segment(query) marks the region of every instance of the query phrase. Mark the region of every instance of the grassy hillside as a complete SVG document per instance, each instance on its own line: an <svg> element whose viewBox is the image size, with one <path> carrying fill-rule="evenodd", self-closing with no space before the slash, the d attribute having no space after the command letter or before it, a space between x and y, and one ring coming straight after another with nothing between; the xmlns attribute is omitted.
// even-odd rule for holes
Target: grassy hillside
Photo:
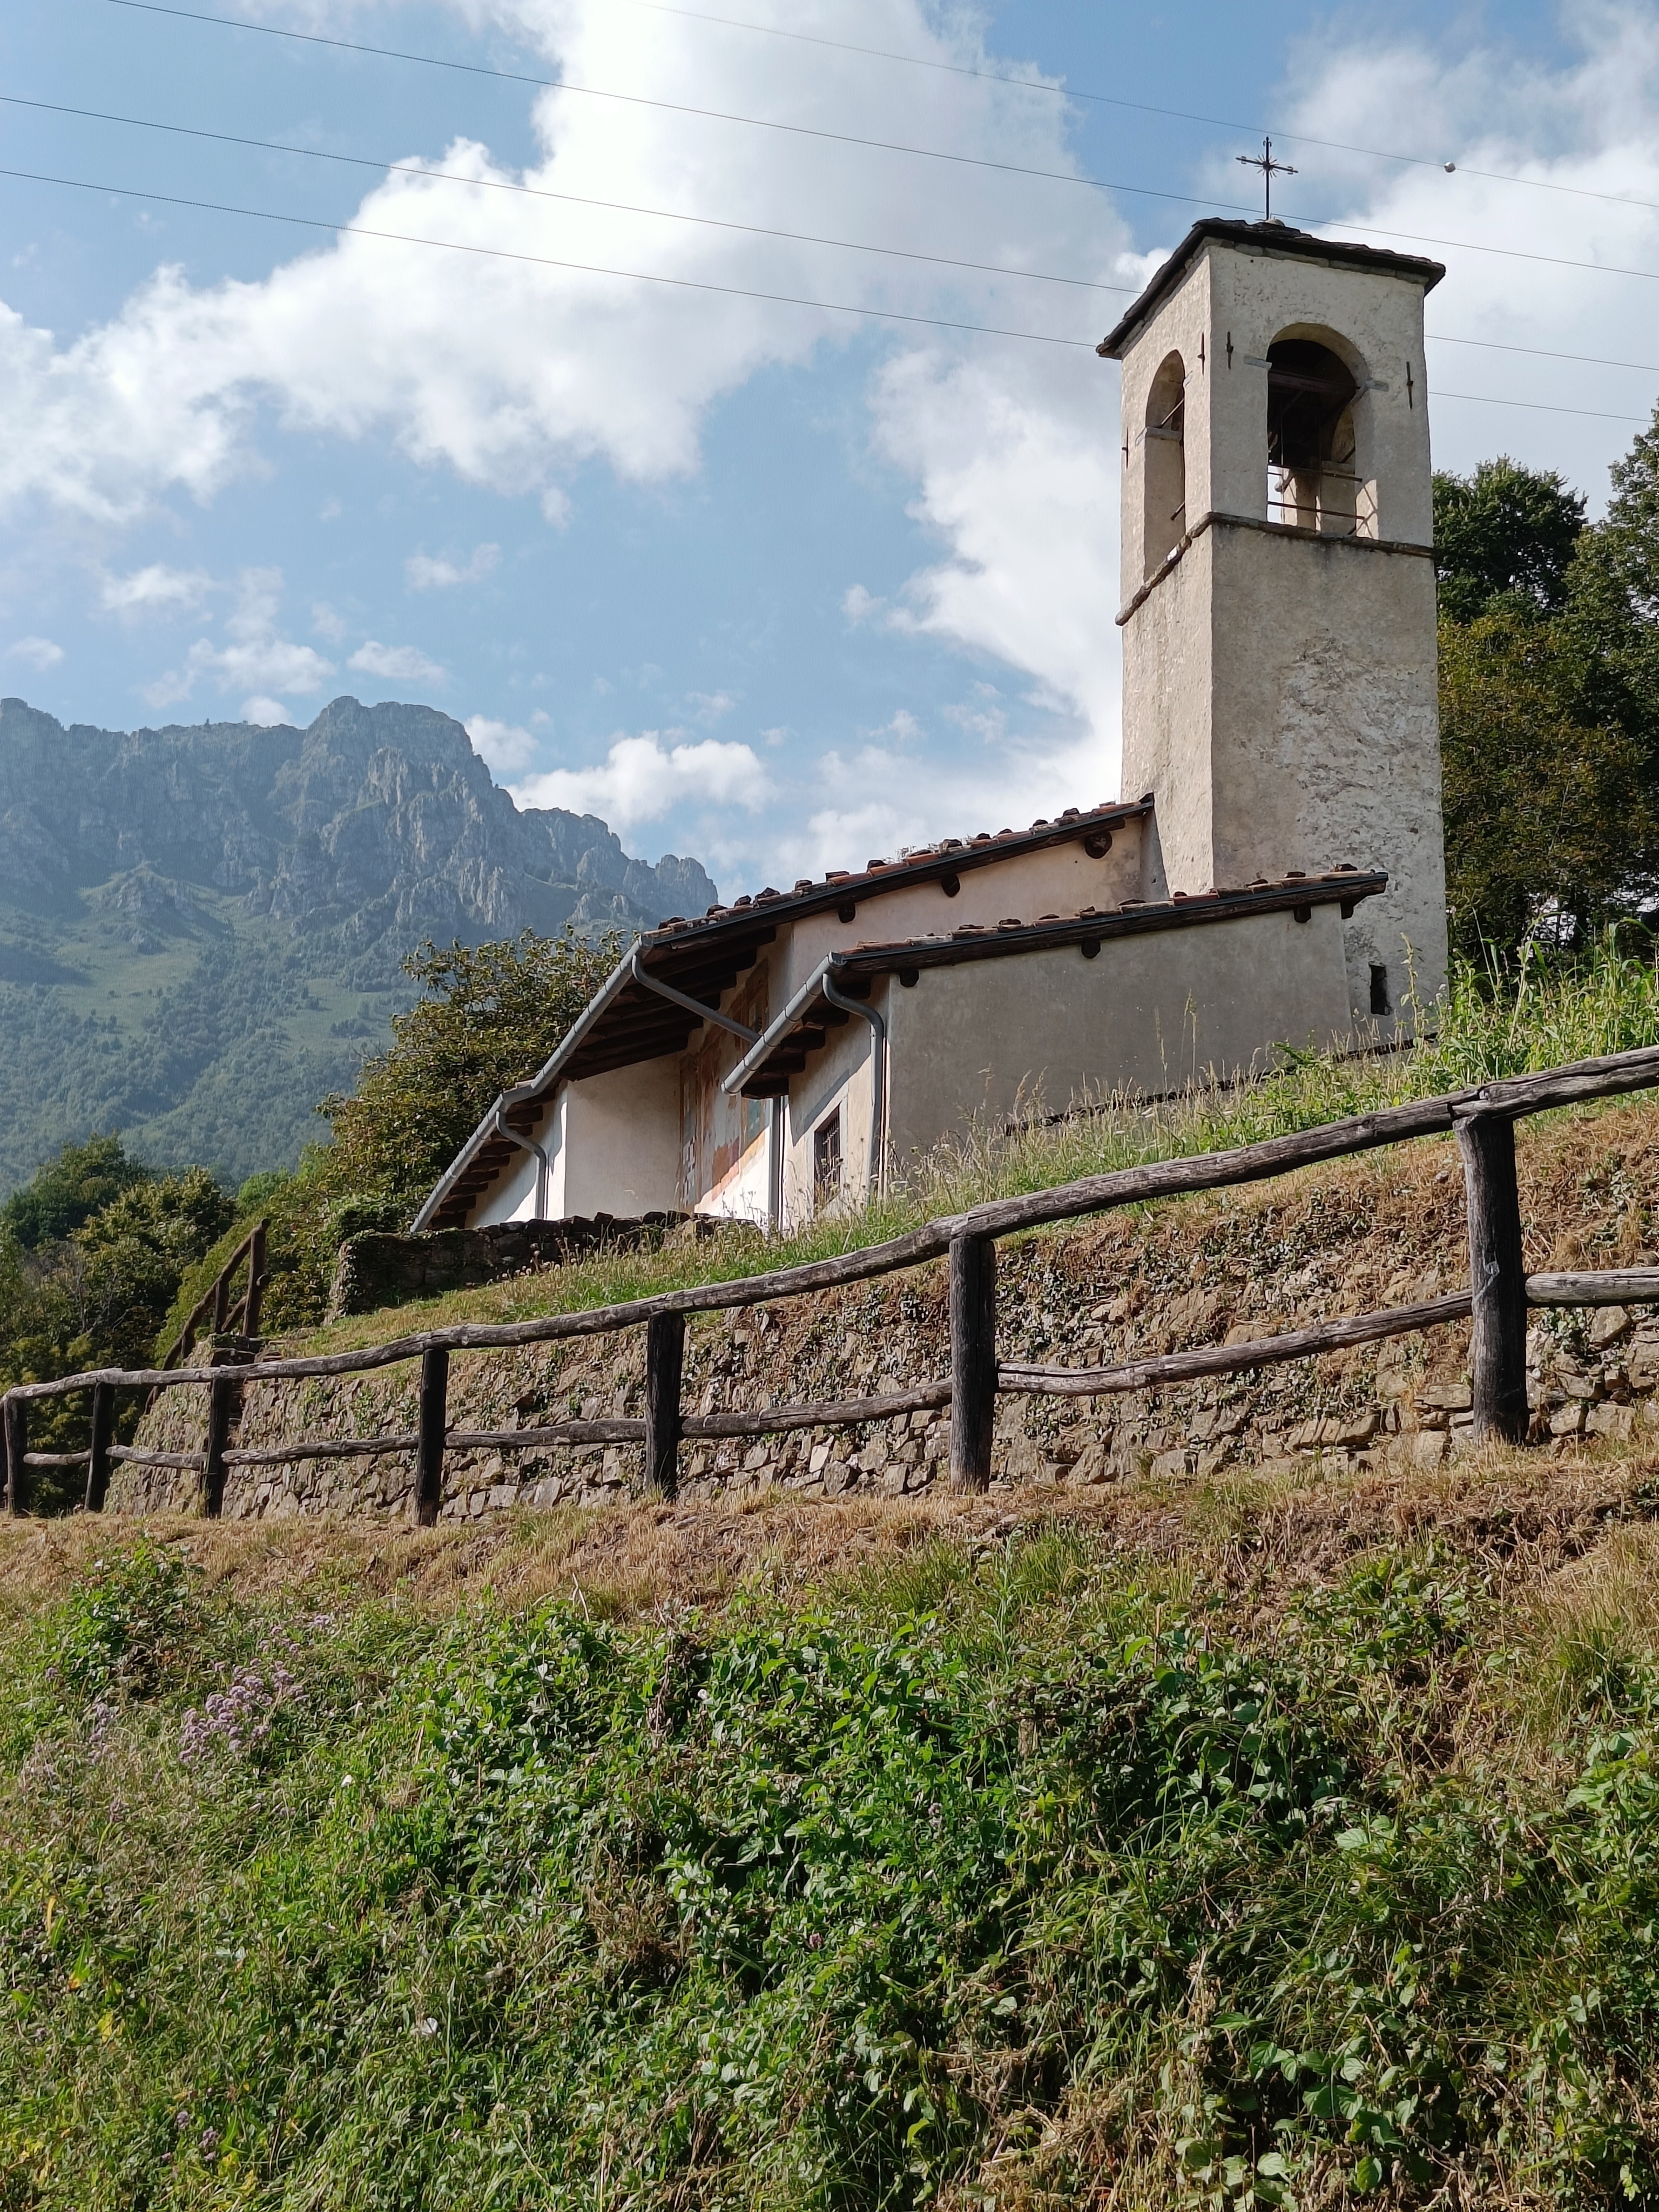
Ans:
<svg viewBox="0 0 1659 2212"><path fill-rule="evenodd" d="M304 1140L327 1133L312 1109L331 1088L350 1088L362 1054L386 1042L390 1013L409 992L360 988L317 942L295 938L287 926L247 912L243 900L195 886L187 909L167 901L138 928L89 893L52 923L0 905L0 1033L8 1042L0 1072L0 1189L16 1186L70 1134L122 1127L131 1151L164 1167L205 1164L231 1188L265 1167L292 1165Z"/></svg>
<svg viewBox="0 0 1659 2212"><path fill-rule="evenodd" d="M1459 1474L1295 1492L1247 1474L1222 1490L1128 1488L1057 1523L1037 1499L678 1514L660 1506L514 1522L487 1536L157 1527L144 1539L84 1523L0 1534L7 1698L0 1723L1 2203L9 2207L888 2207L1632 2203L1659 2197L1655 1761L1659 1750L1659 1571L1646 1461L1496 1457Z"/></svg>

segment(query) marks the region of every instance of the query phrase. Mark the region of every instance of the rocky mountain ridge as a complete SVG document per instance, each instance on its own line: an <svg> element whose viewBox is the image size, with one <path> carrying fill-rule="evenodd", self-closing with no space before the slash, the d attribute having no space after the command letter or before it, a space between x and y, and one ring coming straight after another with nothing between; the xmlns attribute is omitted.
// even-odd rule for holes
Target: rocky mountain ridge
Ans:
<svg viewBox="0 0 1659 2212"><path fill-rule="evenodd" d="M95 887L104 905L139 915L200 884L243 899L248 910L310 935L337 932L341 948L359 955L384 942L392 969L421 937L484 939L563 927L644 928L672 912L700 912L715 899L715 887L698 862L670 854L653 866L628 854L603 820L557 810L520 809L494 781L460 723L429 707L387 703L369 707L345 696L327 706L307 729L222 722L118 732L61 722L15 698L0 701L0 897L27 910L56 914Z"/></svg>
<svg viewBox="0 0 1659 2212"><path fill-rule="evenodd" d="M493 781L459 722L428 707L338 699L306 728L221 722L118 732L58 720L17 699L0 700L0 1193L69 1141L119 1128L139 1154L165 1166L201 1161L233 1184L258 1169L291 1165L306 1141L325 1134L313 1108L328 1091L350 1088L360 1059L386 1039L388 1017L414 993L401 963L424 939L475 943L533 930L635 931L714 903L716 888L696 860L668 854L653 866L630 855L601 819L557 810L520 809Z"/></svg>

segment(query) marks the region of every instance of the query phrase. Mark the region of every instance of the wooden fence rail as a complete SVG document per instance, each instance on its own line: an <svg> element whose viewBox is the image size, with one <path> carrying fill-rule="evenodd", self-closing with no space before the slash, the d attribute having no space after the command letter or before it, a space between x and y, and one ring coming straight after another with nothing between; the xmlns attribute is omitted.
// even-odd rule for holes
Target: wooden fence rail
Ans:
<svg viewBox="0 0 1659 2212"><path fill-rule="evenodd" d="M1528 1307L1659 1303L1659 1268L1525 1275L1513 1125L1528 1115L1659 1085L1659 1047L1593 1060L1339 1121L1253 1146L1156 1163L974 1207L884 1243L823 1260L599 1308L500 1324L459 1323L340 1353L267 1359L247 1356L264 1284L265 1224L260 1223L230 1260L160 1369L96 1370L12 1388L0 1400L7 1509L24 1510L27 1468L87 1465L86 1509L101 1510L114 1462L198 1473L204 1511L219 1515L228 1470L319 1458L414 1454L416 1519L429 1526L441 1511L445 1455L465 1450L640 1445L646 1486L672 1497L683 1442L769 1436L810 1427L847 1427L951 1407L951 1480L964 1491L988 1486L997 1395L1102 1396L1247 1371L1473 1317L1472 1392L1475 1437L1522 1442L1528 1430L1524 1342ZM1103 1367L1064 1367L998 1359L996 1243L1021 1231L1138 1203L1260 1181L1388 1145L1455 1132L1468 1200L1471 1288L1428 1302L1340 1318L1307 1328ZM686 1317L759 1304L872 1279L943 1258L949 1263L950 1376L885 1395L697 1415L682 1408ZM568 1340L641 1326L646 1329L644 1414L485 1432L449 1429L446 1411L451 1354ZM358 1374L419 1360L418 1427L411 1431L241 1449L229 1441L246 1389L260 1382ZM207 1385L208 1430L201 1451L167 1454L112 1443L115 1393ZM92 1400L92 1444L82 1453L30 1452L27 1442L30 1404L85 1390ZM201 1368L183 1365L210 1306L218 1334L240 1322L240 1358ZM232 1277L246 1260L249 1286L237 1309L228 1304Z"/></svg>
<svg viewBox="0 0 1659 2212"><path fill-rule="evenodd" d="M267 1284L266 1249L269 1221L262 1218L228 1257L213 1284L186 1319L179 1333L161 1359L164 1371L182 1366L210 1316L211 1333L218 1336L233 1331L247 1339L258 1336L264 1292ZM233 1306L230 1295L236 1276L246 1263L247 1279L241 1298Z"/></svg>

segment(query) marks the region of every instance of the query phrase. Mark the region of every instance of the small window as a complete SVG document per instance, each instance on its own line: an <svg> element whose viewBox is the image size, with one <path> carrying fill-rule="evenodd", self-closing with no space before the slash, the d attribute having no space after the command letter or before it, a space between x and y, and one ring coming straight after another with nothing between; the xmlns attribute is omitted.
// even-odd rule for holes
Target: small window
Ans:
<svg viewBox="0 0 1659 2212"><path fill-rule="evenodd" d="M841 1115L837 1107L816 1127L813 1138L813 1175L815 1203L821 1207L840 1194L842 1180L842 1158Z"/></svg>
<svg viewBox="0 0 1659 2212"><path fill-rule="evenodd" d="M1385 965L1372 963L1370 968L1370 1003L1371 1014L1376 1017L1386 1017L1393 1012L1388 985L1388 971Z"/></svg>

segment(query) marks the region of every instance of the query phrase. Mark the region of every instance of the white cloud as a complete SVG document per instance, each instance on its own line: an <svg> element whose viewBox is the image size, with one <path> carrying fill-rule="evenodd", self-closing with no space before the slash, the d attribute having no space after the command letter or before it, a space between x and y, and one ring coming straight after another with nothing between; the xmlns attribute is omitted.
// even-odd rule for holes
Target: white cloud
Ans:
<svg viewBox="0 0 1659 2212"><path fill-rule="evenodd" d="M161 708L188 700L199 679L210 679L221 692L246 690L270 704L285 693L313 694L335 673L335 665L309 647L280 635L278 625L283 581L282 571L273 568L246 568L238 577L236 605L224 624L228 641L220 646L204 637L194 641L181 667L167 672L142 690L149 705Z"/></svg>
<svg viewBox="0 0 1659 2212"><path fill-rule="evenodd" d="M1559 468L1600 509L1607 491L1607 468L1651 415L1652 374L1498 349L1516 347L1641 362L1653 360L1650 286L1574 264L1659 268L1659 20L1650 8L1583 0L1560 20L1578 55L1565 66L1538 66L1506 44L1463 45L1454 55L1412 39L1336 37L1310 42L1293 58L1294 119L1324 138L1407 147L1436 158L1411 168L1323 155L1320 211L1345 216L1344 234L1409 252L1427 252L1449 272L1427 301L1428 330L1486 344L1429 343L1428 382L1436 465L1462 470L1501 451L1532 465ZM1551 406L1592 413L1534 411ZM1490 404L1507 398L1534 407Z"/></svg>
<svg viewBox="0 0 1659 2212"><path fill-rule="evenodd" d="M693 691L688 695L692 720L705 727L711 726L730 712L735 703L732 695L723 691L709 694Z"/></svg>
<svg viewBox="0 0 1659 2212"><path fill-rule="evenodd" d="M39 672L46 672L65 659L64 648L47 638L31 635L16 641L8 650L8 657L20 660Z"/></svg>
<svg viewBox="0 0 1659 2212"><path fill-rule="evenodd" d="M499 563L501 550L497 544L483 543L477 545L464 564L417 552L410 556L404 562L405 578L410 588L420 590L448 588L481 580L493 572Z"/></svg>
<svg viewBox="0 0 1659 2212"><path fill-rule="evenodd" d="M342 641L347 633L347 624L341 616L326 602L315 602L312 609L313 625L318 633L335 643Z"/></svg>
<svg viewBox="0 0 1659 2212"><path fill-rule="evenodd" d="M441 686L448 681L447 671L414 646L388 646L369 639L351 655L347 665L352 669L387 681Z"/></svg>
<svg viewBox="0 0 1659 2212"><path fill-rule="evenodd" d="M100 604L106 611L131 615L159 611L191 611L200 606L213 586L210 576L201 570L182 570L154 562L124 576L106 575L100 584Z"/></svg>
<svg viewBox="0 0 1659 2212"><path fill-rule="evenodd" d="M240 709L241 720L264 726L270 726L290 723L294 719L287 707L280 701L256 694L244 701Z"/></svg>
<svg viewBox="0 0 1659 2212"><path fill-rule="evenodd" d="M747 744L709 740L671 742L678 733L653 732L615 740L602 766L550 771L512 787L520 805L562 808L575 812L598 814L619 833L683 807L738 808L755 813L773 796L770 781L760 760Z"/></svg>
<svg viewBox="0 0 1659 2212"><path fill-rule="evenodd" d="M412 459L512 495L538 495L552 525L568 519L567 477L597 456L625 478L650 481L694 469L707 409L767 366L799 363L857 331L854 319L736 294L743 290L824 296L871 309L963 312L1018 327L1069 327L1070 312L1029 284L801 243L483 188L504 181L599 200L730 216L738 222L1011 264L1048 258L1108 276L1123 233L1096 198L1003 171L934 171L897 155L848 155L826 141L720 126L687 113L573 101L550 89L533 99L538 154L518 173L468 139L432 151L433 167L477 180L477 190L403 170L374 187L356 214L364 228L446 239L477 254L349 235L278 267L264 280L194 287L179 267L161 267L111 319L64 346L10 311L0 312L0 394L12 432L0 457L0 501L41 500L70 514L116 521L174 488L204 500L255 464L264 404L288 428L353 439L388 433ZM485 0L483 8L568 76L689 106L708 106L1048 168L1071 169L1064 105L990 77L873 68L858 55L781 40L710 35L704 24L664 16L644 39L633 15L595 0ZM977 23L965 10L937 14L921 0L854 0L853 31L971 70L986 58ZM535 257L650 272L674 281L661 285L538 264ZM798 25L788 0L756 0L756 21Z"/></svg>
<svg viewBox="0 0 1659 2212"><path fill-rule="evenodd" d="M539 750L539 741L531 730L477 714L466 719L465 726L475 749L498 778L528 768Z"/></svg>
<svg viewBox="0 0 1659 2212"><path fill-rule="evenodd" d="M842 604L843 613L851 626L855 627L884 612L888 603L871 593L862 584L854 584L844 593Z"/></svg>

